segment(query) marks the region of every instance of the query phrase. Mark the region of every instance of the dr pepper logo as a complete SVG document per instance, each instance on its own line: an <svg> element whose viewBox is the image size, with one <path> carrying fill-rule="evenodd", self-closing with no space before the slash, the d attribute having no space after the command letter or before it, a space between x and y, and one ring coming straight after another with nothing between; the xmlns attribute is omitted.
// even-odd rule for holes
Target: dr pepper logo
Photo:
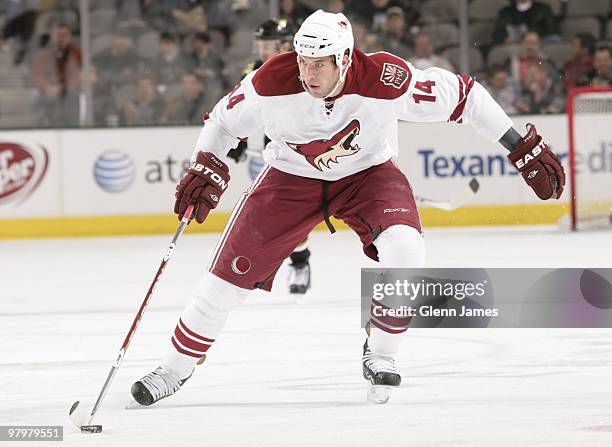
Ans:
<svg viewBox="0 0 612 447"><path fill-rule="evenodd" d="M42 146L34 145L28 145L12 142L0 141L0 205L4 205L12 202L21 202L27 199L36 189L43 179L46 173L48 165L48 153Z"/></svg>

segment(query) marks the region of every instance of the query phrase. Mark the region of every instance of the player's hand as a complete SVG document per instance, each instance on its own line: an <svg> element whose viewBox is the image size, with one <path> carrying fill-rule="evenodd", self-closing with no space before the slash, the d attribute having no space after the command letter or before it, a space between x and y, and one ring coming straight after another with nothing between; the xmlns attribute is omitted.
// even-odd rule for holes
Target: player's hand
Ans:
<svg viewBox="0 0 612 447"><path fill-rule="evenodd" d="M247 141L242 140L238 143L237 147L232 149L228 151L227 156L232 159L237 163L246 161L247 157L246 151L247 147Z"/></svg>
<svg viewBox="0 0 612 447"><path fill-rule="evenodd" d="M210 211L216 207L230 180L229 170L226 164L219 160L214 154L207 152L199 152L196 157L196 161L192 162L187 172L176 188L174 212L177 213L180 220L183 216L189 204L194 203L195 207L194 217L198 223L203 223Z"/></svg>
<svg viewBox="0 0 612 447"><path fill-rule="evenodd" d="M527 124L528 133L517 143L515 148L507 157L521 174L527 185L531 187L540 199L545 200L554 198L559 199L562 194L565 183L565 173L560 161L556 155L552 152L541 136L537 134L537 130L533 124Z"/></svg>

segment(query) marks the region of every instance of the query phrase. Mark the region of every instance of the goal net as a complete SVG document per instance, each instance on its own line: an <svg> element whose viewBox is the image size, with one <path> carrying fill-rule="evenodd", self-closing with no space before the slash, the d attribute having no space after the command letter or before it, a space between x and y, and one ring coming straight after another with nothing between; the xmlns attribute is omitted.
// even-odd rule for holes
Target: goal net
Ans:
<svg viewBox="0 0 612 447"><path fill-rule="evenodd" d="M573 90L568 95L567 111L569 124L569 160L570 170L569 174L571 201L571 230L607 228L612 228L612 87L586 87Z"/></svg>

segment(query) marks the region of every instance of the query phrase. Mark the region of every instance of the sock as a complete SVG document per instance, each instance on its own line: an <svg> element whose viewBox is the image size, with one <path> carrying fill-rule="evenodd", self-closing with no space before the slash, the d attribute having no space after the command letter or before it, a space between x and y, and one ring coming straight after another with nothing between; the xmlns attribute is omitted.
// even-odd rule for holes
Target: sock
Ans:
<svg viewBox="0 0 612 447"><path fill-rule="evenodd" d="M224 326L230 311L241 303L246 297L250 291L238 287L207 272L199 285L193 298L184 309L166 350L162 365L182 379L188 377L192 372L197 361L203 357L212 345Z"/></svg>
<svg viewBox="0 0 612 447"><path fill-rule="evenodd" d="M380 262L382 268L421 268L425 266L425 247L422 235L415 229L406 225L394 225L382 232L374 243L377 249ZM386 316L371 320L371 327L368 342L371 351L379 355L394 358L399 351L403 334L406 330L410 321L410 317L390 317Z"/></svg>

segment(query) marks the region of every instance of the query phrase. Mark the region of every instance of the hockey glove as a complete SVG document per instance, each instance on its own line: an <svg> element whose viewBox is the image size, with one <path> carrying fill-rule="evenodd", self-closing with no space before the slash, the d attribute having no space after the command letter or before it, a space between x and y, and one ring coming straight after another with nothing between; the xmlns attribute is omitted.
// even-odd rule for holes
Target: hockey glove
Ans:
<svg viewBox="0 0 612 447"><path fill-rule="evenodd" d="M210 211L216 207L222 195L227 188L230 179L229 170L226 164L221 161L214 155L208 152L199 152L196 157L196 161L192 162L187 172L176 188L174 212L178 215L179 219L181 219L190 203L195 203L195 218L198 223L203 223Z"/></svg>
<svg viewBox="0 0 612 447"><path fill-rule="evenodd" d="M532 188L538 197L543 200L546 200L554 198L559 199L563 191L565 183L565 175L564 170L559 159L550 149L539 134L533 124L527 124L528 133L517 143L515 148L507 157L520 173L528 186Z"/></svg>

